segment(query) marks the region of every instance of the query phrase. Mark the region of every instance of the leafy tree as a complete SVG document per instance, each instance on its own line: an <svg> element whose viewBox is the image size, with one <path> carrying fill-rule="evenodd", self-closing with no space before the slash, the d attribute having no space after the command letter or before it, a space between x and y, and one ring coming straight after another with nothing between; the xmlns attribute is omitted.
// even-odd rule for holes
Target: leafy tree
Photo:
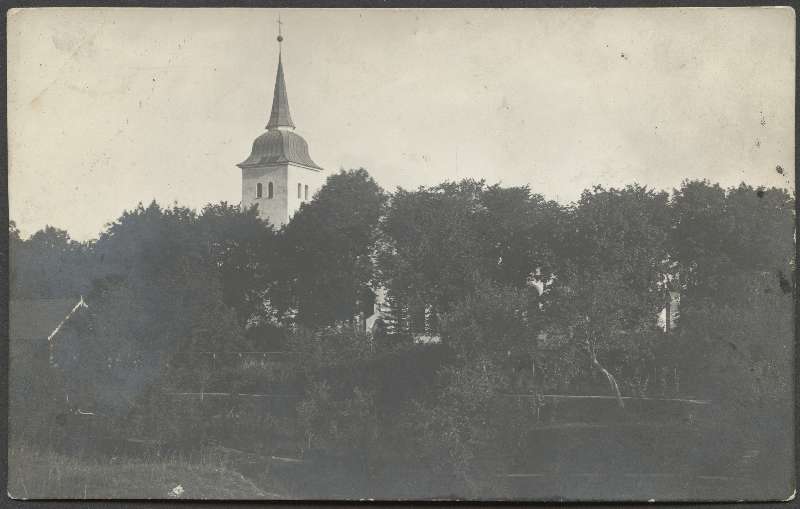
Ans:
<svg viewBox="0 0 800 509"><path fill-rule="evenodd" d="M358 387L353 388L352 396L342 399L336 399L325 381L312 383L308 389L306 396L298 405L298 423L305 439L304 450L309 451L322 452L338 455L353 456L362 462L368 461L369 452L375 448L378 436L377 418L374 407L373 394Z"/></svg>
<svg viewBox="0 0 800 509"><path fill-rule="evenodd" d="M285 262L283 284L288 291L284 298L291 301L282 304L283 309L293 308L297 310L296 322L309 326L329 325L337 321L349 321L366 307L364 303L370 299L375 270L372 256L376 240L378 223L384 209L386 195L364 169L358 169L332 175L310 202L304 203L282 233L280 257Z"/></svg>
<svg viewBox="0 0 800 509"><path fill-rule="evenodd" d="M753 188L744 184L726 191L705 181L686 181L673 194L671 206L673 213L670 244L674 259L680 263L682 284L689 300L721 297L718 284L742 270L768 271L788 277L793 271L794 244L792 238L794 227L794 200L785 190L774 188Z"/></svg>
<svg viewBox="0 0 800 509"><path fill-rule="evenodd" d="M197 219L199 232L206 249L205 255L210 266L217 268L222 286L223 303L236 310L238 321L242 327L253 321L274 321L274 317L270 315L269 298L278 278L278 238L272 225L258 218L256 207L241 212L239 206L223 203L205 205Z"/></svg>
<svg viewBox="0 0 800 509"><path fill-rule="evenodd" d="M29 239L21 239L15 224L11 222L9 232L10 262L10 293L12 299L31 299L72 298L88 291L93 274L92 247L91 243L80 243L71 239L66 231L49 226L36 232Z"/></svg>
<svg viewBox="0 0 800 509"><path fill-rule="evenodd" d="M12 242L17 242L21 240L20 233L15 221L11 220L9 222L9 240Z"/></svg>
<svg viewBox="0 0 800 509"><path fill-rule="evenodd" d="M778 278L769 272L742 272L718 283L726 292L726 298L718 301L704 301L700 304L683 309L680 335L683 363L688 367L686 383L693 392L716 400L728 398L733 405L746 401L756 412L760 407L760 403L789 395L791 391L792 309L792 295L781 291Z"/></svg>
<svg viewBox="0 0 800 509"><path fill-rule="evenodd" d="M419 303L432 306L438 314L445 311L453 304L472 292L481 273L481 261L486 259L487 248L475 235L475 215L482 209L480 194L484 186L483 182L465 180L458 183L445 183L429 189L421 188L416 191L396 190L382 227L385 242L380 254L381 275L391 294L405 305Z"/></svg>
<svg viewBox="0 0 800 509"><path fill-rule="evenodd" d="M161 376L170 373L170 365L185 352L235 350L245 347L243 332L234 309L225 304L220 267L209 259L209 236L204 236L194 211L176 206L165 210L154 203L126 212L102 234L96 245L100 274L89 297L90 317L80 334L80 342L70 343L81 349L81 369L94 371L104 383L100 386L102 402L124 409L127 401L141 394L149 383L166 380Z"/></svg>
<svg viewBox="0 0 800 509"><path fill-rule="evenodd" d="M664 302L663 283L664 275L669 271L667 237L670 216L666 193L658 193L634 184L623 189L595 187L592 191L585 191L572 212L564 245L570 254L556 278L554 297L558 303L554 308L554 322L560 324L561 332L584 348L592 366L606 377L613 391L619 396L618 382L605 365L613 358L625 358L630 362L640 362L651 353L640 344L641 333L653 329L656 315Z"/></svg>
<svg viewBox="0 0 800 509"><path fill-rule="evenodd" d="M383 241L379 255L381 275L397 308L394 314L401 315L402 309L416 303L431 307L429 314L435 317L450 310L457 303L476 292L484 280L524 289L537 280L541 283L548 281L556 267L556 254L562 210L555 202L548 202L525 187L503 188L497 185L487 187L484 182L467 179L456 183L447 182L437 186L410 191L399 189L394 195L382 227Z"/></svg>
<svg viewBox="0 0 800 509"><path fill-rule="evenodd" d="M344 325L312 329L297 327L289 337L289 346L292 352L296 352L299 360L299 368L311 374L317 373L331 367L348 366L374 357L374 350L370 336L354 327Z"/></svg>
<svg viewBox="0 0 800 509"><path fill-rule="evenodd" d="M761 450L761 454L754 466L761 471L772 473L763 480L764 488L774 493L783 493L791 481L789 467L792 463L791 450L785 446L792 438L794 331L794 295L783 291L778 277L769 271L742 271L714 283L720 292L724 292L724 298L696 300L682 308L681 327L676 339L683 392L712 401L713 419L721 434L720 441L727 443L739 442L749 448Z"/></svg>
<svg viewBox="0 0 800 509"><path fill-rule="evenodd" d="M725 191L718 185L712 185L706 181L685 181L679 190L674 190L671 202L672 217L672 226L670 232L670 247L674 258L681 263L683 282L689 288L713 284L714 275L729 272L731 262L726 252L727 236L726 198Z"/></svg>
<svg viewBox="0 0 800 509"><path fill-rule="evenodd" d="M436 480L435 493L469 493L474 495L490 493L496 487L486 482L486 473L476 466L474 460L488 449L497 454L498 449L489 446L502 438L503 429L499 426L504 417L493 404L504 382L497 367L490 362L477 363L473 362L458 367L446 368L441 372L443 387L434 403L430 404L418 403L409 410L407 419L400 422L406 436L413 438L406 452L414 457L416 464L423 463L434 475Z"/></svg>
<svg viewBox="0 0 800 509"><path fill-rule="evenodd" d="M792 273L795 253L793 235L795 229L794 200L785 190L777 188L755 188L742 184L736 188L728 190L726 201L726 215L731 224L729 229L731 237L729 252L731 260L739 267L776 274L781 273L787 278Z"/></svg>
<svg viewBox="0 0 800 509"><path fill-rule="evenodd" d="M791 439L786 424L791 421L794 290L794 280L788 275L794 273L794 199L783 189L753 188L743 184L725 191L706 182L686 182L673 195L674 225L671 244L680 262L685 295L681 299L680 327L676 347L684 391L712 400L717 410L715 418L727 441L737 438L764 452L760 467L765 471L786 471L791 459L782 445ZM785 489L790 480L779 476L771 476L764 482L776 493Z"/></svg>
<svg viewBox="0 0 800 509"><path fill-rule="evenodd" d="M203 258L203 245L197 241L196 213L188 208L176 206L164 209L154 201L145 208L141 203L133 210L124 212L120 218L109 224L96 243L95 249L99 259L101 271L100 276L108 278L126 278L134 282L138 280L158 280L162 278L187 277L186 264L191 263L199 264Z"/></svg>
<svg viewBox="0 0 800 509"><path fill-rule="evenodd" d="M525 288L533 279L545 284L558 268L556 254L559 250L560 228L563 221L563 208L555 202L546 200L540 195L531 193L527 186L503 188L496 184L484 189L479 197L484 210L476 217L476 234L487 247L486 275L499 284Z"/></svg>
<svg viewBox="0 0 800 509"><path fill-rule="evenodd" d="M508 288L485 282L475 294L469 296L444 315L442 321L442 341L453 349L462 363L490 361L499 366L508 363L510 358L534 358L537 348L537 336L539 324L538 309L528 294L537 290Z"/></svg>

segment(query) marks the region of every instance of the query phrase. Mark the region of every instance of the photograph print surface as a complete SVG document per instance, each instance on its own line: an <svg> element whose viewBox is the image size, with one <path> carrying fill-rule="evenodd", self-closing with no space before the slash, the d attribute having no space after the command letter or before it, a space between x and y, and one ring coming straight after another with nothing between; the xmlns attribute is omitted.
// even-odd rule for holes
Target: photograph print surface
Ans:
<svg viewBox="0 0 800 509"><path fill-rule="evenodd" d="M8 12L8 90L10 294L9 496L19 499L402 499L636 501L785 500L794 497L795 13L791 8L621 9L207 9L63 8L14 9Z"/></svg>

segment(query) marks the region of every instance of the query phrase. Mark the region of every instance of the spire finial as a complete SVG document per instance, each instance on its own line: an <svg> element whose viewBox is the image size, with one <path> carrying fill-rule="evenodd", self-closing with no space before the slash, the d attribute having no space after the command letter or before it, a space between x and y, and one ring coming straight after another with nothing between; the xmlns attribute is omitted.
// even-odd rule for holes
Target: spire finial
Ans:
<svg viewBox="0 0 800 509"><path fill-rule="evenodd" d="M280 14L278 14L278 18L277 22L278 28L278 33L277 40L279 44L279 57L282 49L282 43L283 39L282 32L282 22L280 16Z"/></svg>
<svg viewBox="0 0 800 509"><path fill-rule="evenodd" d="M277 40L279 44L279 58L274 91L272 108L269 120L266 128L269 130L283 127L295 129L290 115L282 64L281 51L282 47L281 44L283 40L282 31L282 22L278 14L278 33Z"/></svg>

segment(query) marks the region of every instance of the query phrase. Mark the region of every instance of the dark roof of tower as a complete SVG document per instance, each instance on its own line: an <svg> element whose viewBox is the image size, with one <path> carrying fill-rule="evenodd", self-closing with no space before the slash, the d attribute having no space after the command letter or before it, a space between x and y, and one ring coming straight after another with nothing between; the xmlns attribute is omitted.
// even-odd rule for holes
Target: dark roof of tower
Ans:
<svg viewBox="0 0 800 509"><path fill-rule="evenodd" d="M279 59L274 90L273 101L270 117L266 128L271 129L281 127L295 127L292 120L289 108L288 100L280 52Z"/></svg>
<svg viewBox="0 0 800 509"><path fill-rule="evenodd" d="M254 140L250 156L237 166L244 168L287 163L294 163L311 169L322 170L310 157L307 142L299 135L289 130L280 128L295 128L290 115L280 50L279 56L272 108L270 118L266 127L267 131ZM280 34L278 38L279 44L282 40Z"/></svg>
<svg viewBox="0 0 800 509"><path fill-rule="evenodd" d="M243 168L285 163L293 163L319 170L322 170L310 157L307 142L299 135L290 131L272 129L264 133L255 139L250 156L237 166Z"/></svg>

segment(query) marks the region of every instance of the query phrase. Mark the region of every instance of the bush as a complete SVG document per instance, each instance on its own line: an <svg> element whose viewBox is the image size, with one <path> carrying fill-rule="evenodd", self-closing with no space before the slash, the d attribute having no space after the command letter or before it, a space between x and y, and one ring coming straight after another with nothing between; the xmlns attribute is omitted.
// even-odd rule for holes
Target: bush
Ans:
<svg viewBox="0 0 800 509"><path fill-rule="evenodd" d="M324 382L315 382L308 388L305 399L298 404L298 418L299 426L305 438L305 452L321 452L326 454L351 458L366 459L377 443L377 421L375 411L373 394L358 387L354 387L351 397L337 400L332 397L329 386Z"/></svg>
<svg viewBox="0 0 800 509"><path fill-rule="evenodd" d="M485 472L481 472L475 460L482 454L498 451L497 441L507 429L503 429L502 422L509 416L495 412L498 388L502 387L503 379L495 366L489 362L482 362L477 364L443 369L441 375L444 380L444 387L436 401L431 404L415 402L408 416L403 422L402 426L412 445L406 458L421 461L455 493L479 493L485 496L489 487L479 480L486 480Z"/></svg>

